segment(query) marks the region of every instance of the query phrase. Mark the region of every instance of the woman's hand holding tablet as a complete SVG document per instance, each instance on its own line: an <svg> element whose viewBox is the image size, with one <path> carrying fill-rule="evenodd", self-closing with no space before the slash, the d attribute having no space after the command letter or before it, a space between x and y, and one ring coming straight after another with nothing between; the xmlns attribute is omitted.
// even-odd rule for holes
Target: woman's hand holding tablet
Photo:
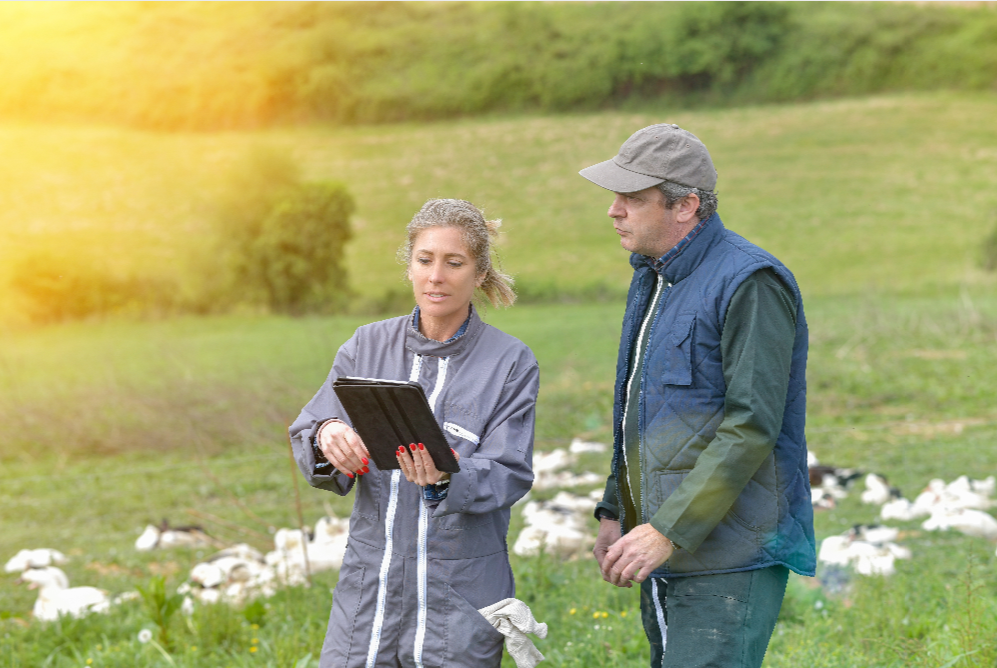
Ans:
<svg viewBox="0 0 997 668"><path fill-rule="evenodd" d="M449 479L450 473L442 472L437 469L431 456L422 443L398 446L397 458L402 471L408 481L423 486L438 483L442 480ZM450 449L456 460L460 461L460 456L455 450Z"/></svg>

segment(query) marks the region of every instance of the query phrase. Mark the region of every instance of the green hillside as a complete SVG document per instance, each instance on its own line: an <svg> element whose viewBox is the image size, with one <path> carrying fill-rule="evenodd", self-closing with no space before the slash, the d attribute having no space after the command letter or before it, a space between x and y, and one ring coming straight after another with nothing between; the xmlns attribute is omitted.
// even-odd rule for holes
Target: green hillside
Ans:
<svg viewBox="0 0 997 668"><path fill-rule="evenodd" d="M888 92L943 89L992 90L997 77L997 15L992 6L938 3L393 3L65 3L8 2L0 5L0 116L19 119L97 121L160 129L231 129L310 121L353 123L435 119L513 111L569 111L638 108L650 103L680 105L783 101Z"/></svg>
<svg viewBox="0 0 997 668"><path fill-rule="evenodd" d="M430 124L343 128L314 127L245 133L163 134L133 130L15 125L0 126L0 275L1 286L19 258L40 256L68 269L90 256L117 272L156 276L181 292L198 293L198 263L210 262L210 222L215 201L226 185L229 172L252 146L265 145L294 157L310 178L342 180L356 198L355 236L346 249L349 279L361 305L406 290L394 255L405 223L429 197L465 197L503 220L502 257L527 299L585 298L625 290L630 267L606 216L609 195L576 175L578 169L612 156L631 131L654 122L674 121L700 135L712 151L719 173L720 212L727 225L775 253L795 271L805 292L814 295L948 291L964 286L994 286L993 275L979 268L983 241L997 225L997 95L980 93L908 95L726 110L680 111L663 108L653 115L612 112L558 116L529 116ZM4 289L6 316L21 308Z"/></svg>

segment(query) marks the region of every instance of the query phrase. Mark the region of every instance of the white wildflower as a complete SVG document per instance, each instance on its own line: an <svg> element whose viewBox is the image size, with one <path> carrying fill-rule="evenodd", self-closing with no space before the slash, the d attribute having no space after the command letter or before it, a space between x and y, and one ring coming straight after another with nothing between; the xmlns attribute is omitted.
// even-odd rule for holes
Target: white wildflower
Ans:
<svg viewBox="0 0 997 668"><path fill-rule="evenodd" d="M153 636L152 632L148 629L142 629L138 634L138 638L139 642L144 644L149 642Z"/></svg>

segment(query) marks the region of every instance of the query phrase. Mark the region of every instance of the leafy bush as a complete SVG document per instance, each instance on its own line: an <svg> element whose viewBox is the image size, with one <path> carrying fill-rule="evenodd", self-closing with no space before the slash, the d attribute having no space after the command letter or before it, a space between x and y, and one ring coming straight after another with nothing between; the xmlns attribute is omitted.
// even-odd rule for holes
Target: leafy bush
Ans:
<svg viewBox="0 0 997 668"><path fill-rule="evenodd" d="M704 89L730 87L739 82L759 64L778 50L789 29L789 11L786 6L772 3L738 2L685 4L675 20L670 55L672 62L669 74L683 80L689 89Z"/></svg>
<svg viewBox="0 0 997 668"><path fill-rule="evenodd" d="M301 184L281 198L263 221L258 235L251 246L252 275L266 295L268 305L272 311L294 314L319 311L335 311L344 304L347 296L346 272L342 265L344 246L351 236L349 218L354 209L353 201L343 184L318 182Z"/></svg>
<svg viewBox="0 0 997 668"><path fill-rule="evenodd" d="M302 182L297 165L288 156L269 148L256 148L232 175L229 191L218 208L219 250L229 270L227 286L218 288L213 298L220 304L246 304L263 306L276 313L334 312L344 306L348 295L346 271L343 266L343 251L352 234L349 219L356 207L344 184L328 182Z"/></svg>

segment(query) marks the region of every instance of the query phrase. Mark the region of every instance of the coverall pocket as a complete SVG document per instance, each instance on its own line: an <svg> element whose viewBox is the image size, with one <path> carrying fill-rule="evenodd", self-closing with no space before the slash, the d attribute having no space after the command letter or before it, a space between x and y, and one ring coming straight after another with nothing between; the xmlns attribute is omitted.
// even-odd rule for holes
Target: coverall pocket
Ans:
<svg viewBox="0 0 997 668"><path fill-rule="evenodd" d="M340 572L340 577L333 593L333 599L328 630L323 651L323 661L327 655L332 659L329 665L343 666L354 665L358 657L366 656L367 644L357 637L356 626L362 610L364 581L366 566L355 568L344 565ZM362 628L370 628L370 620L363 620Z"/></svg>
<svg viewBox="0 0 997 668"><path fill-rule="evenodd" d="M441 517L435 520L439 529L449 531L459 531L471 529L491 524L493 522L492 513L472 514L459 512Z"/></svg>
<svg viewBox="0 0 997 668"><path fill-rule="evenodd" d="M355 486L354 514L376 522L380 520L381 491L382 477L386 485L390 485L391 471L384 472L375 470L364 476L358 476Z"/></svg>
<svg viewBox="0 0 997 668"><path fill-rule="evenodd" d="M442 620L437 617L437 623L429 623L427 630L426 654L424 654L424 666L437 665L441 666L475 668L498 667L501 661L502 651L505 636L496 629L469 603L446 583L441 583L445 601ZM443 650L439 663L430 663L430 634L437 635L435 645ZM431 608L430 613L432 622L434 613Z"/></svg>

